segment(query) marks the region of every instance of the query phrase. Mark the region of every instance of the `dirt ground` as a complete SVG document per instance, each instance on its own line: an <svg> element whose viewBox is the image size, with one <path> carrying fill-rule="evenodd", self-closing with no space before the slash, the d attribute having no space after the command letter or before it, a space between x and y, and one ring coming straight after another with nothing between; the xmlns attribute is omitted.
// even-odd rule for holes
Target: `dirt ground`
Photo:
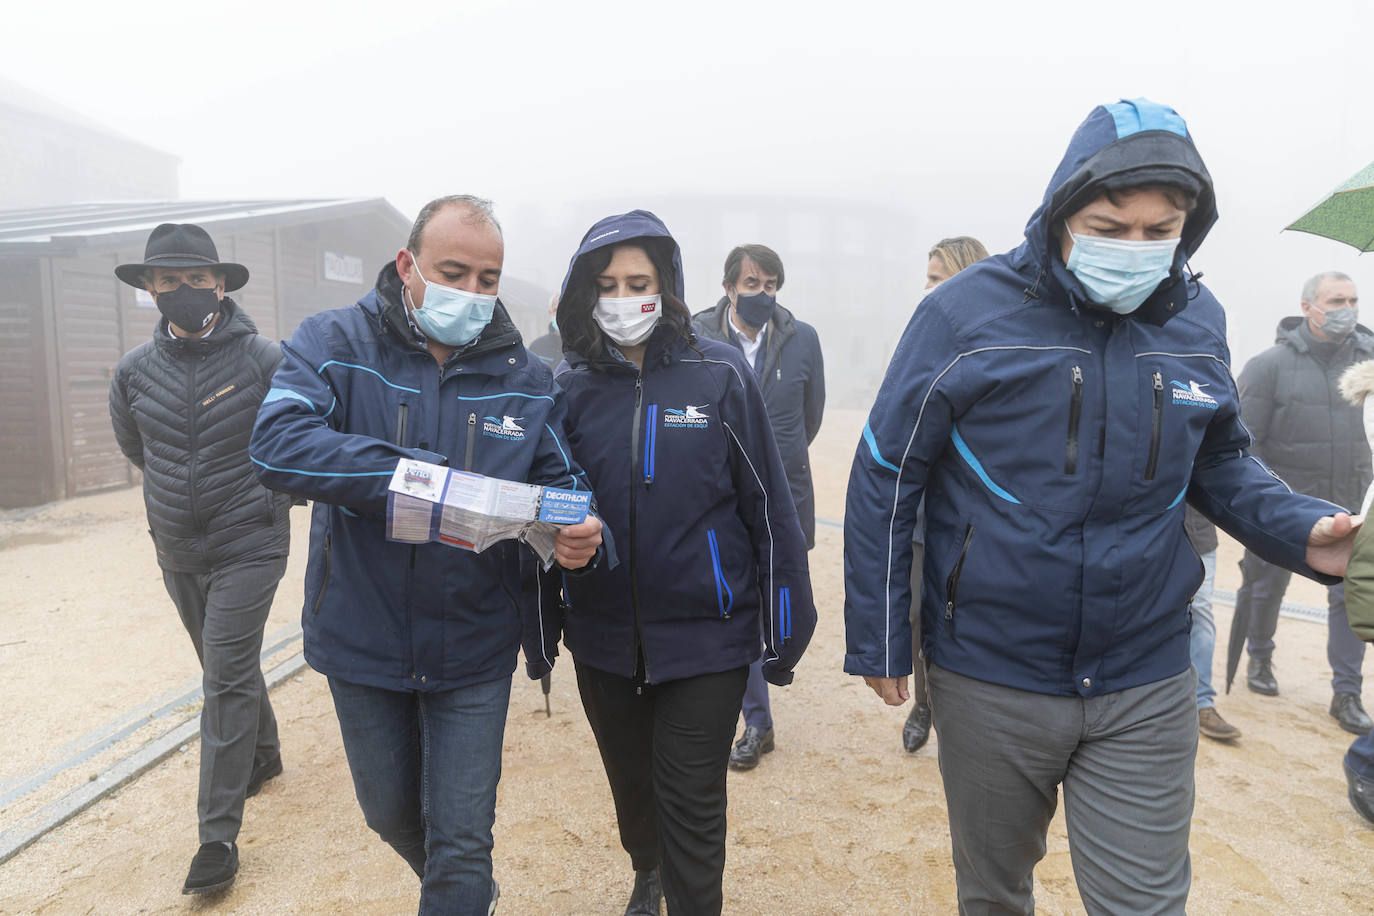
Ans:
<svg viewBox="0 0 1374 916"><path fill-rule="evenodd" d="M843 674L841 532L822 525L811 563L822 624L793 686L773 694L778 747L755 772L731 774L725 909L729 914L950 913L956 910L947 825L933 741L916 756L903 753L898 734L907 709L887 709L857 680ZM197 744L193 743L0 866L0 913L405 913L414 911L419 887L406 866L366 828L356 804L326 683L309 669L274 691L286 770L246 807L238 882L223 896L200 901L178 893L196 843ZM87 497L0 521L0 719L6 752L0 756L0 796L10 793L117 723L130 723L197 684L195 656L157 575L136 489ZM1374 912L1374 833L1346 801L1341 757L1350 739L1326 713L1330 695L1322 626L1284 619L1280 624L1277 669L1283 695L1265 699L1240 688L1218 706L1245 734L1234 747L1201 740L1192 842L1194 880L1189 912L1207 914L1333 914ZM565 656L554 674L553 717L546 718L538 685L516 672L496 826L495 871L502 888L500 913L612 914L621 912L632 876L615 831L610 796ZM832 410L813 456L821 517L842 518L844 484L863 415ZM151 723L0 809L0 830L11 827L167 726ZM1081 913L1060 814L1051 830L1049 853L1036 871L1036 898L1042 914ZM268 643L292 634L301 602L305 512L298 510L296 550L267 628ZM1215 684L1222 680L1230 607L1219 604ZM1238 550L1224 545L1218 587L1236 588ZM1296 580L1288 600L1321 605L1324 590Z"/></svg>

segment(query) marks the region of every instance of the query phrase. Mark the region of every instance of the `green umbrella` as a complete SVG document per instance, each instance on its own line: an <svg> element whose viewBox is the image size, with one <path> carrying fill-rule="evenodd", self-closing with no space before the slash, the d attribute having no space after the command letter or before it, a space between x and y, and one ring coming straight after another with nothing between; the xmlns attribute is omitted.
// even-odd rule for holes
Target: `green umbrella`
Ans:
<svg viewBox="0 0 1374 916"><path fill-rule="evenodd" d="M1371 163L1331 192L1331 194L1286 228L1318 235L1348 244L1362 252L1374 250L1374 163Z"/></svg>

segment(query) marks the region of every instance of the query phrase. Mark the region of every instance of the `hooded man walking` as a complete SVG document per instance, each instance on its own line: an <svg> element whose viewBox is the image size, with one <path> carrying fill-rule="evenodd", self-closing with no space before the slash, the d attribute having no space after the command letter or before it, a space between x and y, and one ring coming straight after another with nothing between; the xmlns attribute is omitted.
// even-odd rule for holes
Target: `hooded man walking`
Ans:
<svg viewBox="0 0 1374 916"><path fill-rule="evenodd" d="M1033 866L1045 855L1047 829L1063 786L1070 849L1083 904L1090 914L1183 913L1190 882L1188 842L1198 728L1187 607L1203 571L1183 532L1184 501L1271 561L1329 583L1344 571L1355 526L1336 505L1292 493L1251 457L1230 372L1222 308L1185 266L1217 218L1211 179L1179 114L1139 98L1096 107L1078 128L1018 249L976 263L933 290L911 318L861 436L849 484L846 518L846 671L861 676L891 706L905 702L910 669L909 570L916 505L926 496L922 635L962 913L1032 913Z"/></svg>
<svg viewBox="0 0 1374 916"><path fill-rule="evenodd" d="M254 324L225 293L245 286L250 272L241 264L221 262L211 237L198 225L162 224L150 233L143 262L116 267L118 279L151 294L162 316L151 339L122 357L110 388L110 411L119 448L141 471L150 532L166 585L203 667L198 815L200 844L182 891L202 895L228 888L238 869L237 838L245 801L282 770L277 728L259 661L264 628L279 579L284 573L289 543L289 497L266 490L257 480L247 453L254 420L281 355L278 344L257 334Z"/></svg>
<svg viewBox="0 0 1374 916"><path fill-rule="evenodd" d="M820 430L825 398L823 359L817 332L777 302L776 295L785 282L784 265L776 252L761 244L735 246L725 260L722 284L725 294L714 307L693 316L693 328L700 337L730 344L743 353L759 384L808 550L814 546L815 512L808 448ZM730 766L738 770L753 769L762 756L775 748L768 688L760 661L752 663L743 703L744 733L731 751Z"/></svg>

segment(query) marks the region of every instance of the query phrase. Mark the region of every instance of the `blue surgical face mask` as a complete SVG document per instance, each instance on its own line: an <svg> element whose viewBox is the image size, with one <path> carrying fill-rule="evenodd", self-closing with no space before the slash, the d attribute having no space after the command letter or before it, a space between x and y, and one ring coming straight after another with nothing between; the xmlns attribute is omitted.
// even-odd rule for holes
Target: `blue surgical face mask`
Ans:
<svg viewBox="0 0 1374 916"><path fill-rule="evenodd" d="M419 269L417 261L412 257L412 265L426 288L422 305L416 308L411 300L413 320L425 335L443 345L455 347L466 345L476 338L492 319L497 296L478 294L433 283L425 279Z"/></svg>
<svg viewBox="0 0 1374 916"><path fill-rule="evenodd" d="M1092 301L1119 314L1129 314L1139 307L1169 274L1180 238L1151 241L1131 241L1073 234L1066 225L1065 229L1074 243L1065 265L1080 281Z"/></svg>

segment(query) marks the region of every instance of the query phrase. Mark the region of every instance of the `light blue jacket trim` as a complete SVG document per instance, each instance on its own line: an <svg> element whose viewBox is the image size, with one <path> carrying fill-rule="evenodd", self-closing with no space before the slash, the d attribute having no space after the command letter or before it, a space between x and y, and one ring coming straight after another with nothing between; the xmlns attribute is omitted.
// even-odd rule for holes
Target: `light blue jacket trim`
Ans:
<svg viewBox="0 0 1374 916"><path fill-rule="evenodd" d="M1185 122L1175 111L1168 107L1143 98L1124 100L1105 106L1115 121L1118 139L1137 133L1150 130L1166 130L1185 138L1188 136Z"/></svg>
<svg viewBox="0 0 1374 916"><path fill-rule="evenodd" d="M1188 487L1186 484L1184 487L1167 508L1171 509L1177 506L1184 498L1187 492Z"/></svg>
<svg viewBox="0 0 1374 916"><path fill-rule="evenodd" d="M572 489L577 490L577 484L576 476L572 473L569 459L559 440L558 436L546 422L545 427L548 431L560 454L565 463L565 469L568 471L572 481Z"/></svg>
<svg viewBox="0 0 1374 916"><path fill-rule="evenodd" d="M394 475L394 470L374 472L343 473L313 471L300 469L282 468L270 465L250 455L250 461L268 470L280 473L287 473L313 477L357 478L366 477L390 477Z"/></svg>
<svg viewBox="0 0 1374 916"><path fill-rule="evenodd" d="M265 405L283 399L290 399L297 400L309 406L313 411L317 409L313 402L299 393L289 389L279 388L271 388L265 397L262 403Z"/></svg>
<svg viewBox="0 0 1374 916"><path fill-rule="evenodd" d="M483 396L464 396L460 395L456 398L461 401L476 401L487 400L506 397L519 397L527 399L542 399L554 404L554 398L546 395L533 395L521 392L504 392L495 394Z"/></svg>
<svg viewBox="0 0 1374 916"><path fill-rule="evenodd" d="M1022 502L991 480L987 473L959 433L956 425L951 431L952 440L959 454L990 491L1007 501L1018 505Z"/></svg>
<svg viewBox="0 0 1374 916"><path fill-rule="evenodd" d="M321 375L326 368L332 365L338 365L346 368L357 369L374 375L389 387L417 394L421 393L419 389L412 388L394 383L389 380L374 369L364 366L342 362L335 360L329 360L322 364L317 370Z"/></svg>
<svg viewBox="0 0 1374 916"><path fill-rule="evenodd" d="M862 432L863 439L867 444L874 459L877 464L894 472L899 471L898 467L883 459L880 453L874 436L868 423L866 421Z"/></svg>

